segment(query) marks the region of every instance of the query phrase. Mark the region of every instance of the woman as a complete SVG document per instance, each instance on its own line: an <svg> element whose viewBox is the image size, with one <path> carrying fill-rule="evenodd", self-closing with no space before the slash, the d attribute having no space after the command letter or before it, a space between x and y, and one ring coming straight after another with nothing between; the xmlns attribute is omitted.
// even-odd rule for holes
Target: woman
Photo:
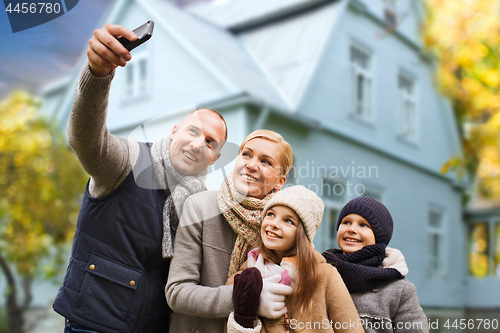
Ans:
<svg viewBox="0 0 500 333"><path fill-rule="evenodd" d="M232 300L232 286L225 286L228 277L235 273L246 260L248 252L253 248L260 245L260 227L262 211L269 199L284 186L287 174L293 163L291 146L277 133L266 130L257 130L250 134L241 144L234 171L222 184L219 191L205 191L189 197L185 202L176 238L166 291L167 301L174 312L171 319L170 332L223 332L227 317L233 309Z"/></svg>

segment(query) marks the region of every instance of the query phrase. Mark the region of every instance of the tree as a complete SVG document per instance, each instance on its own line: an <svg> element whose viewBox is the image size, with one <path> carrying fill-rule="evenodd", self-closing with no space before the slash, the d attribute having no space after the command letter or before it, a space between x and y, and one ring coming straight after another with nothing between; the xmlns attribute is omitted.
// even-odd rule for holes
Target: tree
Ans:
<svg viewBox="0 0 500 333"><path fill-rule="evenodd" d="M6 308L8 331L12 333L22 333L24 324L23 314L31 302L31 283L34 278L53 276L58 252L54 250L71 239L74 232L83 187L87 178L60 130L45 120L37 111L39 104L34 98L24 93L16 92L0 102L0 268L7 280L6 301ZM24 297L22 298L17 286L22 286ZM49 265L39 264L45 260Z"/></svg>
<svg viewBox="0 0 500 333"><path fill-rule="evenodd" d="M467 172L475 178L479 199L499 200L500 196L500 66L500 2L496 0L427 0L428 16L423 35L425 44L439 59L437 78L441 91L452 99L457 118L461 126L464 158L455 157L442 168L445 173L452 168L463 174Z"/></svg>

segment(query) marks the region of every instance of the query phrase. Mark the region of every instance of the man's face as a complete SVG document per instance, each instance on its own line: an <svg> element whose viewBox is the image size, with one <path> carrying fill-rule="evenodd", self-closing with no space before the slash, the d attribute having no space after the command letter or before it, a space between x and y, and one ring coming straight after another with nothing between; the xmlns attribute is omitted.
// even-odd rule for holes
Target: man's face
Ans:
<svg viewBox="0 0 500 333"><path fill-rule="evenodd" d="M197 174L205 170L208 166L213 164L220 156L220 150L224 144L225 132L225 125L222 119L214 112L207 110L201 110L190 114L183 119L180 124L175 126L170 135L171 142L170 149L170 155L172 163L175 169L181 173L187 175Z"/></svg>

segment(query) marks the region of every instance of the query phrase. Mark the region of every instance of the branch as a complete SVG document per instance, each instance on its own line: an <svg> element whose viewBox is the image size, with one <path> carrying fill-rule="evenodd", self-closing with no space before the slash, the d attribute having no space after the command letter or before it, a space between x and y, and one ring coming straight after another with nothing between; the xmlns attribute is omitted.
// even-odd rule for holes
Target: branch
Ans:
<svg viewBox="0 0 500 333"><path fill-rule="evenodd" d="M23 277L22 284L23 289L25 297L24 296L24 301L22 307L22 311L28 310L27 309L33 298L31 286L32 285L32 281L31 277L27 276Z"/></svg>
<svg viewBox="0 0 500 333"><path fill-rule="evenodd" d="M17 292L14 275L4 256L0 252L0 266L5 275L7 279L7 283L8 287L7 295L6 308L10 309L15 311L19 309L18 306L16 296L17 296Z"/></svg>

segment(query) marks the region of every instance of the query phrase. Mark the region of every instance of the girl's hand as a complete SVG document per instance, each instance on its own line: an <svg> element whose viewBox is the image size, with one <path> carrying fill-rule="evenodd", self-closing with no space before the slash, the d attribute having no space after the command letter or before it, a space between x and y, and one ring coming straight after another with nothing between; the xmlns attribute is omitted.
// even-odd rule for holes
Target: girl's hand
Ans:
<svg viewBox="0 0 500 333"><path fill-rule="evenodd" d="M260 303L258 311L258 315L264 317L273 319L278 318L284 315L287 310L285 306L285 300L286 296L292 294L292 287L278 283L282 280L280 274L276 274L267 278L263 279L263 286L262 291L260 297Z"/></svg>

